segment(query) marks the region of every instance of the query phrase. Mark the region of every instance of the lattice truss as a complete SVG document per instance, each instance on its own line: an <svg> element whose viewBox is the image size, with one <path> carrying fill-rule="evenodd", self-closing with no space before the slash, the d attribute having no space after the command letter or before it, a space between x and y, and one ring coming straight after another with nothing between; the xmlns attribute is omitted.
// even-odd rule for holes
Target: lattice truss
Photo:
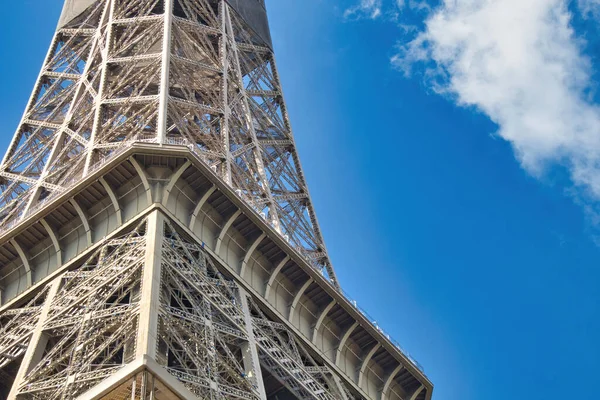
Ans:
<svg viewBox="0 0 600 400"><path fill-rule="evenodd" d="M256 302L217 269L201 245L185 239L167 222L161 252L161 268L156 361L200 399L260 399L258 374L266 370L298 398L325 399L353 399L350 391L328 367L320 365L285 326L268 318ZM29 345L39 347L43 352L18 388L18 399L54 399L75 398L113 374L136 357L137 330L150 330L145 326L139 326L141 305L142 279L148 252L155 251L147 244L146 223L141 223L134 231L118 239L109 240L78 269L61 275L57 292L49 297L51 283L21 308L4 311L1 315L0 374L6 374L13 361L21 358ZM144 396L150 396L151 386L130 383L118 390L138 392L144 388ZM38 337L38 343L29 343L36 326L44 333ZM249 357L249 346L255 346L257 358ZM40 310L47 306L47 314L40 319Z"/></svg>
<svg viewBox="0 0 600 400"><path fill-rule="evenodd" d="M168 371L182 381L200 398L219 398L254 399L259 398L255 371L261 367L270 373L299 398L324 399L352 399L348 390L329 368L319 365L284 325L270 320L253 300L239 289L238 285L221 274L200 246L181 237L173 228L168 227L163 246L162 286L159 331L159 363L166 365ZM245 356L247 343L258 348L260 365L256 365Z"/></svg>
<svg viewBox="0 0 600 400"><path fill-rule="evenodd" d="M35 327L40 315L42 305L46 297L47 292L47 288L45 288L39 293L23 307L6 310L0 314L0 380L5 378L6 373L2 373L5 369L9 369L13 361L21 358L24 354L29 343L32 332Z"/></svg>
<svg viewBox="0 0 600 400"><path fill-rule="evenodd" d="M125 238L110 241L93 255L80 269L62 275L60 288L51 301L48 314L41 323L45 343L38 343L37 346L44 346L43 357L30 371L18 391L19 398L50 399L75 398L118 370L135 356L135 340L138 327L140 287L146 248L143 224Z"/></svg>
<svg viewBox="0 0 600 400"><path fill-rule="evenodd" d="M272 50L224 0L98 0L81 15L57 31L24 116L0 168L0 228L15 222L84 177L112 156L135 142L185 145L189 147L317 268L323 269L336 284L335 274L329 262L296 151Z"/></svg>

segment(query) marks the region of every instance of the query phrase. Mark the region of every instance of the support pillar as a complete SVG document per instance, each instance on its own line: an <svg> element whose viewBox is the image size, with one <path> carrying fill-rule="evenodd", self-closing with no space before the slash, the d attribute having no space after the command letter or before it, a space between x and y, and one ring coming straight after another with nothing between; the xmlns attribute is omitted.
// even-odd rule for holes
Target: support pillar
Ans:
<svg viewBox="0 0 600 400"><path fill-rule="evenodd" d="M158 317L160 302L160 294L161 272L162 248L164 233L164 215L155 209L147 218L146 247L146 255L142 279L140 298L140 315L139 319L136 352L136 358L140 358L145 355L151 358L156 359L158 340Z"/></svg>
<svg viewBox="0 0 600 400"><path fill-rule="evenodd" d="M251 379L253 384L257 387L261 400L266 400L267 398L259 360L257 344L252 324L252 318L249 307L247 294L240 286L241 305L244 313L245 325L248 336L248 341L242 345L242 351L244 367L247 376Z"/></svg>

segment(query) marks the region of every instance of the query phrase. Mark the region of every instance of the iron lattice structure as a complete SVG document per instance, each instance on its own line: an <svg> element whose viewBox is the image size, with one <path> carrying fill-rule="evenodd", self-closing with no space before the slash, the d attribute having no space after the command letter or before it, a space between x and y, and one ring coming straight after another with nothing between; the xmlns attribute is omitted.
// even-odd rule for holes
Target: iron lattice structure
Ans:
<svg viewBox="0 0 600 400"><path fill-rule="evenodd" d="M192 149L228 184L318 268L324 268L330 279L338 284L328 258L297 155L270 43L255 32L246 21L222 1L204 0L121 0L105 1L71 0L66 8L25 114L0 167L2 219L0 227L14 223L75 182L80 180L132 142L167 144L184 144ZM79 3L92 3L82 13L71 17L68 12ZM245 0L257 8L265 7L259 0Z"/></svg>
<svg viewBox="0 0 600 400"><path fill-rule="evenodd" d="M299 162L275 64L264 3L260 0L66 0L59 24L25 113L0 167L0 399L208 399L431 400L432 386L418 365L342 293L326 251Z"/></svg>

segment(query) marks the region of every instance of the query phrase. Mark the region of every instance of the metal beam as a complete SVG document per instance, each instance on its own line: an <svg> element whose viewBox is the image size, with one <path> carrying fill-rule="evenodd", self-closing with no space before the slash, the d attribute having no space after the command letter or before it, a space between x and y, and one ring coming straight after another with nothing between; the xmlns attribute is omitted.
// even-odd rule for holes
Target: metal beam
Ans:
<svg viewBox="0 0 600 400"><path fill-rule="evenodd" d="M263 232L251 245L245 255L244 259L243 259L240 271L240 275L244 280L245 273L247 266L248 263L252 255L255 251L258 246L266 236L266 233Z"/></svg>
<svg viewBox="0 0 600 400"><path fill-rule="evenodd" d="M399 364L390 374L386 379L383 386L382 390L381 399L379 400L384 400L388 397L388 393L393 382L395 378L404 368L403 364Z"/></svg>
<svg viewBox="0 0 600 400"><path fill-rule="evenodd" d="M374 354L381 348L381 344L380 343L376 343L373 347L367 354L363 360L362 364L361 365L359 373L358 386L361 387L365 377L369 362L370 362Z"/></svg>
<svg viewBox="0 0 600 400"><path fill-rule="evenodd" d="M44 227L48 234L52 242L55 249L57 260L57 267L60 267L62 264L62 250L61 250L59 241L55 231L54 230L47 222L43 217L39 222Z"/></svg>
<svg viewBox="0 0 600 400"><path fill-rule="evenodd" d="M74 198L73 198L69 200L70 204L73 206L81 221L86 233L86 235L88 246L91 246L93 243L92 235L92 231L88 220L83 210Z"/></svg>
<svg viewBox="0 0 600 400"><path fill-rule="evenodd" d="M160 304L161 267L162 255L162 248L164 233L164 216L160 211L155 210L147 217L146 238L146 250L141 287L140 312L136 345L136 355L138 358L146 355L152 358L156 358L158 335L158 319Z"/></svg>
<svg viewBox="0 0 600 400"><path fill-rule="evenodd" d="M217 189L218 188L214 185L208 189L197 203L190 219L189 225L189 229L193 231L196 222L201 209L208 199Z"/></svg>
<svg viewBox="0 0 600 400"><path fill-rule="evenodd" d="M417 389L416 389L414 393L410 396L409 400L416 400L416 399L421 392L426 388L424 387L426 386L422 385Z"/></svg>
<svg viewBox="0 0 600 400"><path fill-rule="evenodd" d="M217 240L215 248L215 253L219 254L220 252L220 248L228 230L242 213L241 209L237 209L229 218L225 223L222 228L218 237Z"/></svg>
<svg viewBox="0 0 600 400"><path fill-rule="evenodd" d="M286 255L278 264L273 271L270 276L267 283L265 290L264 297L268 300L272 286L276 278L281 271L282 269L287 263L290 259L290 255Z"/></svg>
<svg viewBox="0 0 600 400"><path fill-rule="evenodd" d="M168 108L169 92L169 76L171 60L170 61L171 51L171 40L173 20L173 0L164 0L164 14L163 27L162 50L161 75L160 81L159 100L157 130L158 143L161 145L165 143L167 131Z"/></svg>
<svg viewBox="0 0 600 400"><path fill-rule="evenodd" d="M99 180L99 181L106 191L113 205L115 212L117 220L118 226L122 225L123 221L122 216L122 212L120 208L120 205L116 196L113 190L106 180L102 176Z"/></svg>
<svg viewBox="0 0 600 400"><path fill-rule="evenodd" d="M358 326L359 325L358 321L355 321L346 331L340 340L337 351L336 350L335 364L339 367L340 365L341 355L348 339L350 336Z"/></svg>
<svg viewBox="0 0 600 400"><path fill-rule="evenodd" d="M113 26L112 22L114 18L115 6L115 1L107 1L102 16L102 26L106 27L105 35L105 40L99 40L100 31L97 31L98 38L92 41L92 48L90 51L90 59L98 46L104 45L100 50L101 55L99 88L95 97L93 109L94 115L93 124L88 146L86 150L86 159L83 174L85 177L89 172L93 158L94 148L98 132L101 128L102 124L101 116L102 112L102 102L106 95L106 89L109 84L107 79L108 71L108 65L110 46L112 44ZM93 62L86 62L83 76L89 76L89 70L92 68ZM86 80L80 79L80 86Z"/></svg>
<svg viewBox="0 0 600 400"><path fill-rule="evenodd" d="M145 171L136 159L133 156L128 159L138 174L146 191L148 206L152 204L153 200L151 188L148 178Z"/></svg>
<svg viewBox="0 0 600 400"><path fill-rule="evenodd" d="M260 396L260 400L267 400L267 397L261 370L257 344L252 321L251 311L249 307L247 293L238 285L240 296L242 309L244 313L244 323L248 336L247 347L242 349L242 354L246 372L258 390Z"/></svg>
<svg viewBox="0 0 600 400"><path fill-rule="evenodd" d="M308 288L314 281L312 278L309 278L300 288L295 296L291 305L289 313L288 320L293 323L293 319L296 307L304 293Z"/></svg>
<svg viewBox="0 0 600 400"><path fill-rule="evenodd" d="M171 192L176 183L183 173L188 169L191 164L191 160L187 160L180 168L179 167L171 177L169 182L164 189L162 203L166 206L168 206L168 200Z"/></svg>
<svg viewBox="0 0 600 400"><path fill-rule="evenodd" d="M11 239L10 244L14 247L18 254L23 264L26 273L27 287L31 287L33 283L32 278L32 273L28 258L25 252L15 239Z"/></svg>
<svg viewBox="0 0 600 400"><path fill-rule="evenodd" d="M320 326L329 312L337 303L335 300L332 300L322 311L319 315L314 327L312 337L312 342L316 344L316 341L318 333Z"/></svg>

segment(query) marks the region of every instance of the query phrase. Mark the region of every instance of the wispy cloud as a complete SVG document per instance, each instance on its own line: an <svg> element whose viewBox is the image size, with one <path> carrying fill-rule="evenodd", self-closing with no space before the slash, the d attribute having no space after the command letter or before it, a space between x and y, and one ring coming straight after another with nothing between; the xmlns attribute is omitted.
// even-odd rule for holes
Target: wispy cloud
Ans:
<svg viewBox="0 0 600 400"><path fill-rule="evenodd" d="M582 13L586 17L596 17L600 15L600 0L577 0L577 4Z"/></svg>
<svg viewBox="0 0 600 400"><path fill-rule="evenodd" d="M382 12L382 0L360 0L360 3L345 10L344 13L344 18L349 19L359 19L364 18L375 19L381 16Z"/></svg>
<svg viewBox="0 0 600 400"><path fill-rule="evenodd" d="M439 7L431 11L425 22L424 29L408 44L401 45L399 53L392 58L392 64L408 73L424 68L428 81L436 91L451 98L461 106L474 107L489 116L498 126L498 135L511 143L522 166L534 176L541 176L548 166L557 164L566 167L577 192L595 200L600 200L600 107L590 100L592 66L582 49L583 44L573 30L567 0L443 0ZM579 0L591 6L600 0Z"/></svg>

